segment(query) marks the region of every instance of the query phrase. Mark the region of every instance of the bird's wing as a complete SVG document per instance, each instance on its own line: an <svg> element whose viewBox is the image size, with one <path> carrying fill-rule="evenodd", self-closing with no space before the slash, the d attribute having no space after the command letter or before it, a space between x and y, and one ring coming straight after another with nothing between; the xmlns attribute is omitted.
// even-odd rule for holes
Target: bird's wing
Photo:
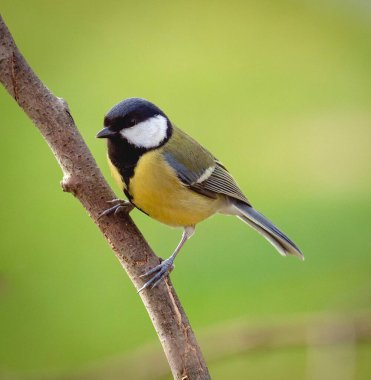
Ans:
<svg viewBox="0 0 371 380"><path fill-rule="evenodd" d="M216 162L216 165L210 176L208 178L201 182L193 184L190 186L193 190L201 192L204 190L226 195L232 198L237 199L241 201L246 204L251 205L247 199L238 186L233 178L225 168L218 162Z"/></svg>
<svg viewBox="0 0 371 380"><path fill-rule="evenodd" d="M194 191L214 199L219 194L223 194L235 199L237 199L249 205L250 203L239 188L235 181L224 166L209 152L193 139L179 129L174 128L172 137L167 144L162 147L162 153L166 161L175 171L182 183Z"/></svg>

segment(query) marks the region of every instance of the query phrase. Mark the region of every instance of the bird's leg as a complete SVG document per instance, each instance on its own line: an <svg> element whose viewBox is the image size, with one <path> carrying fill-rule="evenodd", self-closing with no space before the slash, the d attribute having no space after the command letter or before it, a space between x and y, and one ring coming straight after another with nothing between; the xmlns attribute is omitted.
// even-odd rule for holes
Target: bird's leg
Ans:
<svg viewBox="0 0 371 380"><path fill-rule="evenodd" d="M134 206L128 201L119 199L114 199L106 202L115 205L107 209L100 214L99 213L98 219L99 219L104 216L115 214L116 215L121 212L124 212L129 213L133 210Z"/></svg>
<svg viewBox="0 0 371 380"><path fill-rule="evenodd" d="M157 286L159 282L165 278L174 268L173 264L176 257L179 252L185 243L193 234L195 230L195 226L189 226L184 228L181 240L173 253L169 258L163 261L158 265L152 269L140 276L140 278L149 276L153 275L138 291L138 293L145 289L149 287L152 289Z"/></svg>

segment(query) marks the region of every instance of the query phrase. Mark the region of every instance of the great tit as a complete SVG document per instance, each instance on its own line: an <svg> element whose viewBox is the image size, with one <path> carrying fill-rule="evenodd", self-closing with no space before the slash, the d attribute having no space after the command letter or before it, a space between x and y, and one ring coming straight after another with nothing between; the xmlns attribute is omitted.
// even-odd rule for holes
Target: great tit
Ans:
<svg viewBox="0 0 371 380"><path fill-rule="evenodd" d="M141 276L149 278L139 291L149 287L153 288L172 270L174 259L184 244L193 234L198 223L217 213L236 216L263 235L283 256L294 255L303 258L301 251L293 242L265 217L254 209L224 165L196 141L174 125L161 109L149 101L139 98L129 98L115 105L104 118L104 128L97 134L97 138L106 138L108 142L108 161L113 176L118 185L128 198L129 202L117 200L117 204L102 213L106 215L116 212L123 207L130 208L134 206L151 217L167 225L184 228L182 237L172 256Z"/></svg>

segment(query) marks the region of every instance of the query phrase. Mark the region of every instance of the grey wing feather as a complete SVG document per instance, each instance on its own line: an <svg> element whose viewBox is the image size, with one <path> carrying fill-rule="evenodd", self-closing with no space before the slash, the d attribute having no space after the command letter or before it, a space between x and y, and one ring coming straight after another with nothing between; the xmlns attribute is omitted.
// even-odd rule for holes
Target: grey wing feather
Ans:
<svg viewBox="0 0 371 380"><path fill-rule="evenodd" d="M193 190L202 192L202 190L209 191L219 194L223 194L239 200L246 204L251 205L247 199L237 185L234 179L224 167L216 161L216 166L214 170L210 176L204 181L200 183L195 183L190 186Z"/></svg>
<svg viewBox="0 0 371 380"><path fill-rule="evenodd" d="M193 190L201 194L215 199L219 193L241 201L249 205L248 201L237 185L233 178L222 164L209 152L189 136L177 128L173 126L173 135L169 142L161 148L163 156L167 163L172 167L183 184ZM178 149L180 145L183 149Z"/></svg>
<svg viewBox="0 0 371 380"><path fill-rule="evenodd" d="M164 152L163 155L168 164L174 169L178 177L184 185L201 194L211 198L216 198L217 196L215 192L211 190L206 189L201 186L198 186L197 182L207 168L199 168L202 170L198 171L192 170L188 168L178 160L176 156L175 156L170 152ZM194 184L197 187L193 187Z"/></svg>
<svg viewBox="0 0 371 380"><path fill-rule="evenodd" d="M213 156L197 142L185 133L174 126L173 127L173 134L170 140L161 149L164 158L167 162L175 171L179 179L186 185L190 185L197 182L204 172L209 168L215 166L215 162Z"/></svg>
<svg viewBox="0 0 371 380"><path fill-rule="evenodd" d="M194 183L199 179L200 173L191 170L184 165L170 152L164 152L163 155L168 164L174 169L177 174L178 178L186 185L190 185Z"/></svg>

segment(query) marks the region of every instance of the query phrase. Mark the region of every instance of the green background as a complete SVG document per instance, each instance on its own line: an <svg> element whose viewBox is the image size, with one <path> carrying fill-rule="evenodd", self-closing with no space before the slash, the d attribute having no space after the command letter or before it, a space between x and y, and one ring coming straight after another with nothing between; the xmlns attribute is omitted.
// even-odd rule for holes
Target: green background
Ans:
<svg viewBox="0 0 371 380"><path fill-rule="evenodd" d="M371 309L371 148L371 7L363 1L141 1L41 1L1 0L1 12L21 50L33 69L53 92L67 101L77 125L106 177L117 191L107 169L104 143L95 138L107 110L122 99L134 96L147 98L162 108L172 121L203 144L228 167L254 206L272 220L296 242L305 254L306 261L281 257L259 235L235 218L217 216L199 225L194 236L179 255L172 279L197 335L210 326L224 326L238 320L257 322L301 318L310 313L331 312L346 315ZM37 130L2 87L0 93L0 160L1 182L0 222L0 379L33 374L69 374L112 357L120 357L152 341L161 349L149 319L136 292L100 233L74 198L62 192L59 184L62 174L52 154ZM290 350L260 351L258 356L244 354L208 365L214 379L240 378L267 379L330 379L322 375L317 377L308 370L308 350L299 348ZM180 232L151 220L135 210L132 216L156 252L164 258L170 254L180 238ZM371 345L364 344L353 347L352 376L343 379L369 379L371 375Z"/></svg>

